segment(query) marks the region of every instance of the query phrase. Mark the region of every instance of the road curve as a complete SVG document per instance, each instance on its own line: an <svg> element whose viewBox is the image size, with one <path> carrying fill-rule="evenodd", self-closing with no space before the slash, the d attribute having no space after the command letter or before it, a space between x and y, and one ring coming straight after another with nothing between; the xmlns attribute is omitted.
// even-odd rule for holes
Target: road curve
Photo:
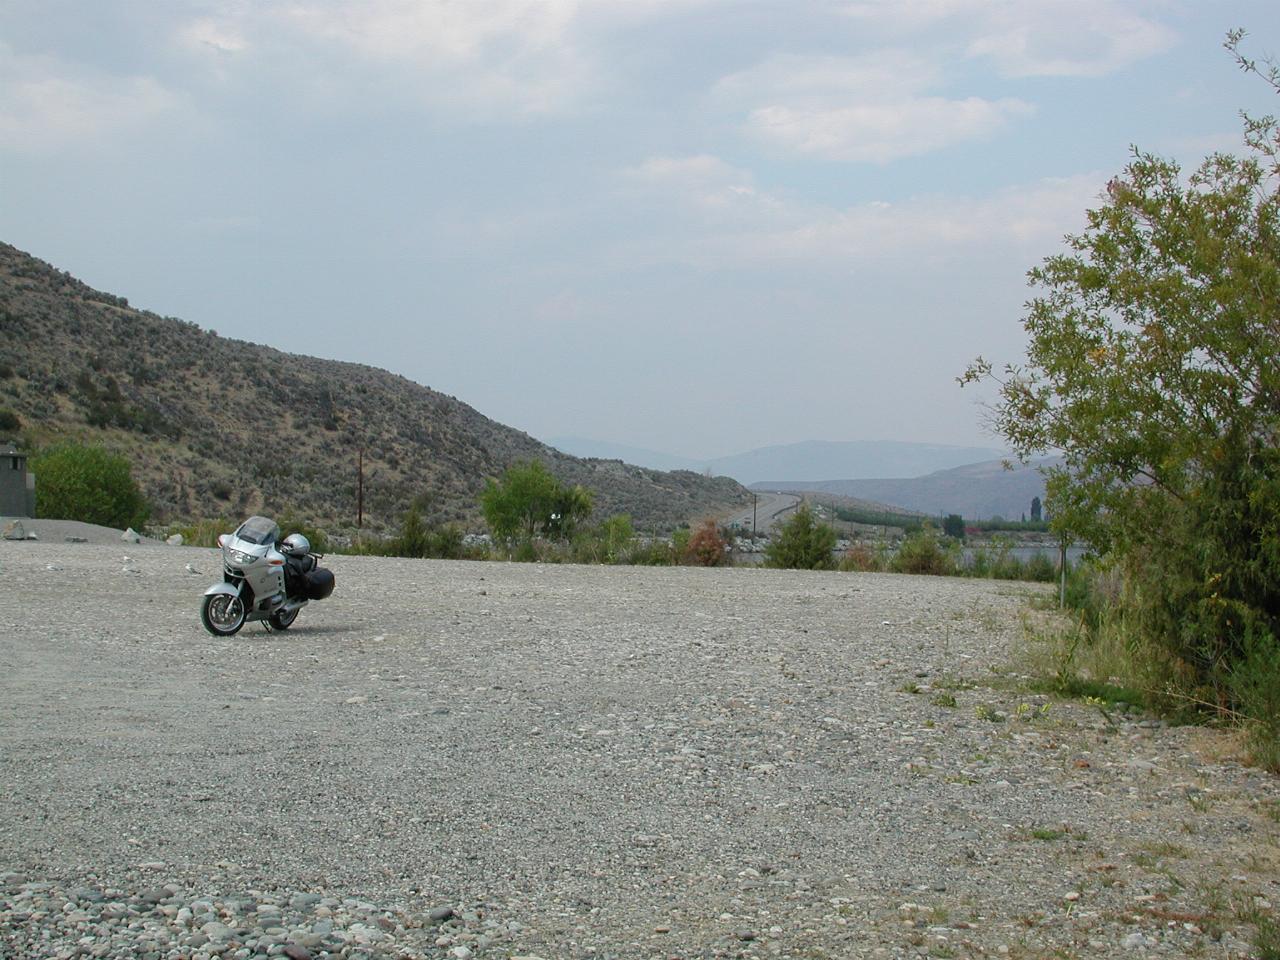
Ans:
<svg viewBox="0 0 1280 960"><path fill-rule="evenodd" d="M783 515L792 510L800 503L801 498L793 494L758 491L752 491L757 497L753 512L753 505L740 508L728 516L726 522L731 525L735 523L744 530L754 529L767 534L771 528Z"/></svg>

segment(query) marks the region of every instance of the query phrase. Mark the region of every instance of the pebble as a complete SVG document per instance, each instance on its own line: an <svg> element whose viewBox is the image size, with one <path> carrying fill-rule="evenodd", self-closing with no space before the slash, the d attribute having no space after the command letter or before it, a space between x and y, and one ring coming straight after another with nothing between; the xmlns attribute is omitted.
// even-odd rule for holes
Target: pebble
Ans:
<svg viewBox="0 0 1280 960"><path fill-rule="evenodd" d="M405 903L377 903L361 900L327 900L313 891L271 896L276 902L260 902L184 889L178 884L109 891L80 884L64 886L52 881L33 881L15 872L0 873L0 957L46 957L64 960L82 956L160 960L186 960L196 954L228 960L261 960L270 956L295 960L376 960L425 955L427 944L434 944L441 924L452 931L449 939L470 937L474 945L488 946L498 939L493 931L480 932L480 913L469 923L451 907L433 908L434 924L426 928L412 920L423 907ZM472 960L474 948L457 944L449 952L450 960ZM194 920L215 915L236 920L209 919L197 925Z"/></svg>

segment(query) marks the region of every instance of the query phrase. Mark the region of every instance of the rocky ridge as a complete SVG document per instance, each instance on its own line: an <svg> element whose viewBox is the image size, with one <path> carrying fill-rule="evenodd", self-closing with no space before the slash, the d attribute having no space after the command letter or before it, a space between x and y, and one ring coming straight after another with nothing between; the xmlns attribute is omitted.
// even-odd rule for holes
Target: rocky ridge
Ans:
<svg viewBox="0 0 1280 960"><path fill-rule="evenodd" d="M607 460L586 460L568 456L519 431L493 421L457 399L371 366L294 354L225 338L187 322L132 308L126 299L98 291L8 244L0 243L0 407L18 415L28 437L43 443L68 436L100 441L127 455L159 521L288 513L322 526L355 526L357 511L357 462L363 449L365 524L374 529L395 527L411 501L423 500L429 521L473 523L478 519L477 497L488 477L497 476L515 460L541 459L561 480L593 489L598 514L629 513L641 529L665 529L750 499L735 481L684 471L665 473Z"/></svg>

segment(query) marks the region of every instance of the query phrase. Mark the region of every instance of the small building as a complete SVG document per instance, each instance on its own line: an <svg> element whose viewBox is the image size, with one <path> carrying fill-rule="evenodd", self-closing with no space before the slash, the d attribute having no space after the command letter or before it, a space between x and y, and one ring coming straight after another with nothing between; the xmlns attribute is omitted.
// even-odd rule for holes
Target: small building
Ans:
<svg viewBox="0 0 1280 960"><path fill-rule="evenodd" d="M0 440L0 516L33 518L35 513L35 477L27 473L27 455L19 451L14 443Z"/></svg>

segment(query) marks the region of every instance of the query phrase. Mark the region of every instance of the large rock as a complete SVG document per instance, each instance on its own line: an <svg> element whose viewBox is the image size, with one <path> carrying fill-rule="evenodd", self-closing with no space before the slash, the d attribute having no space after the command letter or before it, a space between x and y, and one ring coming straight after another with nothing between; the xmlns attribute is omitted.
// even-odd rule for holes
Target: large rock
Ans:
<svg viewBox="0 0 1280 960"><path fill-rule="evenodd" d="M3 533L3 538L7 540L25 540L27 536L25 529L21 521L15 520L5 526Z"/></svg>

